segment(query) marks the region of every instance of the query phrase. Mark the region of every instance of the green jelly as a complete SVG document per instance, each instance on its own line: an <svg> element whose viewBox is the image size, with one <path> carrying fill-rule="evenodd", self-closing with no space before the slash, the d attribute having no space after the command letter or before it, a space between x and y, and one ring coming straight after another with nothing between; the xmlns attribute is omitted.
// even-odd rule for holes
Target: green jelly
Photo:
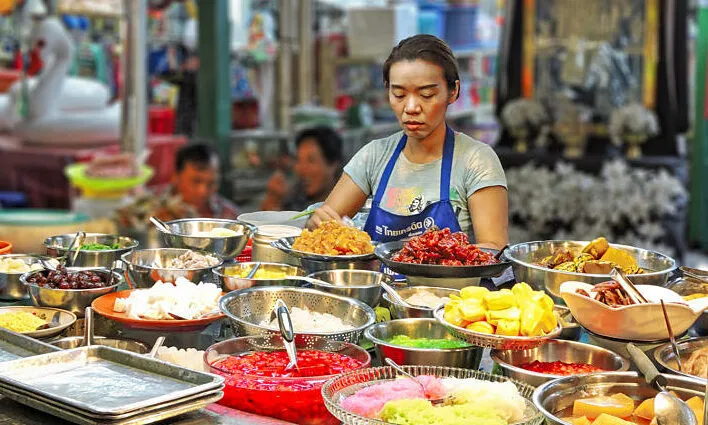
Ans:
<svg viewBox="0 0 708 425"><path fill-rule="evenodd" d="M387 342L393 345L408 347L430 349L441 349L462 348L471 346L467 342L459 340L440 339L420 338L411 338L406 335L396 335Z"/></svg>

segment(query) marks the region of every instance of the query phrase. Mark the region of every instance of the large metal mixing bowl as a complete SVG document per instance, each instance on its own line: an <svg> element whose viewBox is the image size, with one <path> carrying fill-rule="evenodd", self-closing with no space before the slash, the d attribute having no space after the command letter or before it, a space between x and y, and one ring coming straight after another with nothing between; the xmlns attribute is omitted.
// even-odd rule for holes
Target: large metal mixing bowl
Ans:
<svg viewBox="0 0 708 425"><path fill-rule="evenodd" d="M578 281L593 284L611 280L608 274L589 274L560 271L543 267L535 264L544 258L562 249L569 250L574 253L579 254L590 241L577 241L547 240L521 243L511 246L504 254L511 262L517 281L526 282L536 289L544 290L560 301L560 285L567 281ZM662 285L666 283L669 277L677 268L675 260L661 253L625 245L610 244L610 246L626 251L635 258L639 266L647 272L643 274L628 275L635 285Z"/></svg>
<svg viewBox="0 0 708 425"><path fill-rule="evenodd" d="M236 220L197 218L182 219L170 221L165 224L171 229L172 233L167 233L160 230L163 240L168 247L177 248L187 248L211 253L223 259L236 257L245 247L248 241L256 231L256 227L244 222ZM217 228L225 228L237 232L239 235L222 237L208 235L211 230Z"/></svg>
<svg viewBox="0 0 708 425"><path fill-rule="evenodd" d="M124 254L136 248L139 244L137 240L125 236L113 235L98 233L87 233L83 245L97 243L107 245L118 244L120 248L107 250L91 250L81 249L78 254L73 266L78 267L112 268L115 261L119 259ZM61 257L67 252L76 236L76 234L65 234L48 237L44 242L47 255L53 257Z"/></svg>
<svg viewBox="0 0 708 425"><path fill-rule="evenodd" d="M178 257L190 251L189 249L167 248L160 248L156 249L135 250L125 254L120 258L126 265L128 275L132 287L137 288L148 288L154 285L157 281L168 282L175 282L178 277L182 277L195 283L198 283L211 277L208 272L222 263L221 259L216 265L197 268L181 269L167 268L166 266L169 261ZM204 251L199 254L207 254Z"/></svg>
<svg viewBox="0 0 708 425"><path fill-rule="evenodd" d="M27 282L30 277L40 273L47 274L46 270L25 273L20 277L21 281L28 289L33 305L45 307L51 307L60 309L70 311L80 317L84 317L85 309L97 298L101 296L114 291L123 281L121 274L115 271L104 269L92 269L90 270L100 275L107 281L112 273L114 284L108 287L88 289L54 289ZM68 268L67 271L78 270L73 268Z"/></svg>
<svg viewBox="0 0 708 425"><path fill-rule="evenodd" d="M0 300L20 300L28 297L27 289L21 281L22 273L0 273ZM0 256L0 259L5 258L11 258L21 260L30 266L34 264L40 264L40 258L48 259L48 257L43 257L25 254L6 254Z"/></svg>
<svg viewBox="0 0 708 425"><path fill-rule="evenodd" d="M321 284L316 282L312 282L313 288L334 294L349 297L360 300L372 307L376 307L379 303L381 299L382 291L381 282L391 285L393 281L392 277L386 274L380 272L364 270L332 270L328 271L323 271L310 274L309 277L321 280L329 284Z"/></svg>
<svg viewBox="0 0 708 425"><path fill-rule="evenodd" d="M274 273L284 276L305 276L304 270L298 267L286 264L262 262L242 262L225 264L214 268L213 272L221 286L223 291L227 292L259 286L294 286L299 287L306 283L304 280L279 278L248 278L246 277L256 264L260 264L259 268L256 272Z"/></svg>
<svg viewBox="0 0 708 425"><path fill-rule="evenodd" d="M540 386L534 391L533 398L534 404L546 418L546 423L550 425L572 425L569 423L559 418L569 416L575 400L584 398L623 393L637 401L641 401L655 396L657 392L651 385L646 383L644 377L639 375L635 372L609 372L604 373L565 377L550 381ZM701 382L693 379L667 374L662 374L668 381L667 389L675 392L678 397L685 400L694 396L704 397L705 385Z"/></svg>
<svg viewBox="0 0 708 425"><path fill-rule="evenodd" d="M366 329L364 336L374 343L378 358L383 362L386 358L390 358L400 365L419 365L457 367L476 370L479 366L484 348L470 345L468 347L444 349L406 347L392 344L388 341L397 335L405 335L411 338L443 339L456 340L436 319L401 319L378 323Z"/></svg>
<svg viewBox="0 0 708 425"><path fill-rule="evenodd" d="M686 365L688 360L695 351L708 348L708 337L703 337L699 338L694 338L686 340L677 341L677 346L682 362L683 370L679 372L677 362L670 343L665 344L656 348L653 354L655 361L664 369L668 372L700 380L706 383L706 378L690 374L686 370Z"/></svg>
<svg viewBox="0 0 708 425"><path fill-rule="evenodd" d="M613 372L618 371L627 371L629 367L629 362L614 352L603 348L578 342L561 340L552 340L547 343L534 349L513 351L509 350L492 350L490 356L501 368L504 375L529 384L533 386L538 386L548 381L558 378L558 376L549 374L530 371L518 366L535 361L548 362L562 361L568 363L590 364L605 370Z"/></svg>

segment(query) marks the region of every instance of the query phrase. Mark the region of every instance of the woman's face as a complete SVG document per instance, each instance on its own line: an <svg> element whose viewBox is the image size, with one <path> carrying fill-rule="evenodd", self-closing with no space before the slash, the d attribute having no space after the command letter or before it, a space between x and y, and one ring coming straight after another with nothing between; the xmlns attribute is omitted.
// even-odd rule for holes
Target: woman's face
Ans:
<svg viewBox="0 0 708 425"><path fill-rule="evenodd" d="M389 78L389 101L407 137L419 140L423 140L444 123L445 115L448 106L456 99L459 88L459 82L457 82L454 92L449 91L440 66L420 59L412 61L400 61L393 64L390 69Z"/></svg>
<svg viewBox="0 0 708 425"><path fill-rule="evenodd" d="M317 142L312 138L302 140L297 150L297 157L295 167L295 172L299 177L306 194L309 197L315 197L330 189L334 183L337 164L328 163L321 150Z"/></svg>

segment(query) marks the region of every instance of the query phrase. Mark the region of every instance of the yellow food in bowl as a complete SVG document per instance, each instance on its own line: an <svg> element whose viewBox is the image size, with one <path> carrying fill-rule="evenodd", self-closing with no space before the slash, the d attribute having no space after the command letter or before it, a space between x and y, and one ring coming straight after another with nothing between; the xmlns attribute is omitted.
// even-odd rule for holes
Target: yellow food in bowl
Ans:
<svg viewBox="0 0 708 425"><path fill-rule="evenodd" d="M41 319L33 314L25 311L21 311L17 312L12 312L0 314L0 327L8 329L12 331L21 333L24 332L30 332L36 330L38 327L47 323L46 321Z"/></svg>
<svg viewBox="0 0 708 425"><path fill-rule="evenodd" d="M285 270L268 270L270 269L259 268L253 277L253 279L282 279L289 275ZM252 269L226 269L224 273L225 275L233 277L244 278L249 274Z"/></svg>

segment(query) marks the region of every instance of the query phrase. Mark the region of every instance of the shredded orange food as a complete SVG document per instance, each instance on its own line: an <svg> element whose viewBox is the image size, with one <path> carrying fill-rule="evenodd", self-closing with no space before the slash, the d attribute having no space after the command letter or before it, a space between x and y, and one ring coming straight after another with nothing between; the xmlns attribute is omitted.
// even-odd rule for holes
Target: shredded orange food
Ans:
<svg viewBox="0 0 708 425"><path fill-rule="evenodd" d="M296 238L293 244L293 249L305 252L327 255L354 255L367 254L373 252L373 248L370 236L365 232L358 229L346 226L337 221L327 221L314 231L304 230L300 236Z"/></svg>

